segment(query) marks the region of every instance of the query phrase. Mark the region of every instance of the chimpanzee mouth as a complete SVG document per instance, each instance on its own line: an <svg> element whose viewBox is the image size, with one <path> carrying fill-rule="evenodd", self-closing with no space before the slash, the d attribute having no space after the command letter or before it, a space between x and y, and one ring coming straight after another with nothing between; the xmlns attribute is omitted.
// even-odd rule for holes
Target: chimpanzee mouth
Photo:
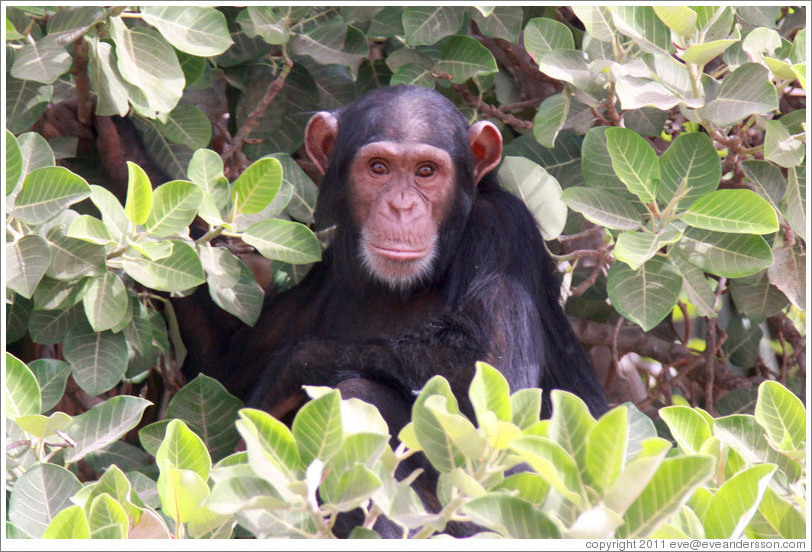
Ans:
<svg viewBox="0 0 812 552"><path fill-rule="evenodd" d="M374 253L390 261L401 262L410 262L419 261L427 256L431 251L430 247L418 249L409 246L391 245L383 246L370 243L367 245Z"/></svg>

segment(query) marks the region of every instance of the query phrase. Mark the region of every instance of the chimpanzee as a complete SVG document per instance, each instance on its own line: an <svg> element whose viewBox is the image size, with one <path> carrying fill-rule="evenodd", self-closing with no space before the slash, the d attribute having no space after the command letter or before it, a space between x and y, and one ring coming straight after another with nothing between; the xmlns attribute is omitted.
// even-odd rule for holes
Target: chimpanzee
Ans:
<svg viewBox="0 0 812 552"><path fill-rule="evenodd" d="M565 389L582 397L595 415L608 409L603 390L559 303L560 282L533 217L521 200L500 188L492 171L501 159L502 138L496 126L483 120L470 126L457 108L440 93L424 88L404 85L377 89L339 110L314 114L306 130L306 150L324 175L316 211L316 229L334 228L333 239L322 260L297 287L268 301L256 326L235 331L227 343L207 344L208 349L186 362L187 370L202 371L220 379L233 393L280 417L303 403L302 385L329 385L379 406L394 436L409 419L414 393L432 376L439 373L448 379L464 413L473 414L467 395L477 359L487 361L502 372L512 388L543 387L543 414L550 415L549 390Z"/></svg>

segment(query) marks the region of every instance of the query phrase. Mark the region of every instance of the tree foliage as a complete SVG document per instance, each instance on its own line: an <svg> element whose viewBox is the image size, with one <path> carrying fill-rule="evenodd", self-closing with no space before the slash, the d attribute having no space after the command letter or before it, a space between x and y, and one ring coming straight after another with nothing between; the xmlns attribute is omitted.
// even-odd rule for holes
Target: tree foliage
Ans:
<svg viewBox="0 0 812 552"><path fill-rule="evenodd" d="M7 410L9 535L60 538L167 536L331 536L335 514L363 505L368 520L384 514L414 536L431 536L459 516L508 537L804 537L797 497L805 501L805 411L802 403L776 380L804 397L806 369L806 8L773 6L489 7L440 6L56 7L11 6L6 12L6 272ZM493 370L481 365L470 391L478 419L465 420L441 378L426 383L395 451L376 411L325 389L315 389L290 430L266 414L245 408L214 381L201 376L179 390L184 350L168 296L184 296L204 284L216 304L250 326L258 318L263 292L245 247L266 259L262 280L283 291L301 279L330 238L310 231L317 190L301 141L309 114L346 104L370 89L402 83L435 88L453 100L471 122L484 117L499 125L506 143L499 181L529 205L565 277L563 293L577 333L591 351L615 409L594 421L575 397L555 392L553 419L539 422L537 389L508 393ZM440 473L441 513L425 512L408 483L392 476L398 463L413 453L425 454ZM117 116L132 122L147 155L114 165L118 134L108 134ZM520 460L532 469L504 476ZM642 411L661 420L660 437ZM231 454L240 438L248 451ZM353 536L375 536L360 527Z"/></svg>

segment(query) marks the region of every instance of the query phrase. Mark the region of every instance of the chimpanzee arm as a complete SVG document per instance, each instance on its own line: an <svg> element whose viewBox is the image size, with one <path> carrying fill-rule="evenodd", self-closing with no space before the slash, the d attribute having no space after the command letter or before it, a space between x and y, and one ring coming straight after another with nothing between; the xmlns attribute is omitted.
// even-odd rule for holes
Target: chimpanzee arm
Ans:
<svg viewBox="0 0 812 552"><path fill-rule="evenodd" d="M484 360L494 365L503 373L513 389L539 385L539 359L531 349L541 350L541 338L532 322L535 309L529 298L519 290L501 282L483 287L458 310L434 318L422 328L414 332L392 337L380 337L358 342L351 342L326 339L311 339L281 349L272 358L249 404L274 412L274 407L296 394L302 385L326 385L335 387L343 380L361 377L387 385L407 396L423 387L427 380L438 373L447 379L464 412L473 415L467 396L477 360Z"/></svg>

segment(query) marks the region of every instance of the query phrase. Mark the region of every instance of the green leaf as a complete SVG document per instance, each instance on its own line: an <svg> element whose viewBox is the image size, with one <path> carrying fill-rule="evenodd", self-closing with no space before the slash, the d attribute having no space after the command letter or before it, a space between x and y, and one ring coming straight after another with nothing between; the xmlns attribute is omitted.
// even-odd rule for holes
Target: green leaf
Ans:
<svg viewBox="0 0 812 552"><path fill-rule="evenodd" d="M318 26L306 34L298 34L291 43L292 51L298 55L309 55L317 62L324 65L335 64L347 66L356 66L367 54L367 42L362 32L338 18Z"/></svg>
<svg viewBox="0 0 812 552"><path fill-rule="evenodd" d="M258 410L245 408L239 411L240 420L236 422L237 429L245 441L250 465L256 473L274 483L280 479L284 482L296 472L300 466L301 462L297 444L292 433L285 425L268 414ZM287 487L283 486L280 491Z"/></svg>
<svg viewBox="0 0 812 552"><path fill-rule="evenodd" d="M88 522L82 507L77 505L72 505L62 510L54 516L42 535L42 539L90 539L90 530Z"/></svg>
<svg viewBox="0 0 812 552"><path fill-rule="evenodd" d="M51 84L70 69L72 64L72 58L65 48L52 38L47 36L36 42L26 42L20 49L15 52L10 72L11 76L16 78L30 80L46 84Z"/></svg>
<svg viewBox="0 0 812 552"><path fill-rule="evenodd" d="M621 516L628 508L641 494L654 476L672 445L669 441L656 437L640 440L639 452L630 457L628 449L626 455L627 461L621 472L616 479L604 493L603 498L605 505ZM634 423L632 414L635 410L630 410L629 450L631 448L634 432L631 427ZM652 425L651 421L647 417L647 422Z"/></svg>
<svg viewBox="0 0 812 552"><path fill-rule="evenodd" d="M143 18L146 22L158 28L164 38L177 49L196 56L208 57L224 53L233 43L227 25L225 15L213 7L187 6L145 6L140 9Z"/></svg>
<svg viewBox="0 0 812 552"><path fill-rule="evenodd" d="M481 32L486 36L494 38L500 38L512 42L516 42L522 29L523 11L520 6L494 6L489 14L484 13L478 9L473 13L473 20L476 21Z"/></svg>
<svg viewBox="0 0 812 552"><path fill-rule="evenodd" d="M281 509L287 506L275 489L266 480L253 476L238 476L217 480L205 504L206 508L219 515L231 515L242 510L256 508Z"/></svg>
<svg viewBox="0 0 812 552"><path fill-rule="evenodd" d="M779 288L797 308L804 309L806 305L806 254L802 252L797 245L792 247L786 246L773 248L774 264L769 267L767 272L770 283Z"/></svg>
<svg viewBox="0 0 812 552"><path fill-rule="evenodd" d="M691 496L697 487L710 477L714 466L713 458L709 456L683 456L663 460L659 468L643 491L629 507L624 516L624 524L618 528L617 536L621 538L634 538L647 536L683 505Z"/></svg>
<svg viewBox="0 0 812 552"><path fill-rule="evenodd" d="M764 140L764 156L766 160L771 161L783 167L789 168L800 164L806 153L806 149L803 142L791 136L785 125L780 121L771 120L766 122L766 132Z"/></svg>
<svg viewBox="0 0 812 552"><path fill-rule="evenodd" d="M158 237L166 237L181 232L189 226L194 218L201 203L203 195L199 187L187 181L170 181L156 188L153 193L152 200L152 207L147 218L143 223L148 232L152 235Z"/></svg>
<svg viewBox="0 0 812 552"><path fill-rule="evenodd" d="M63 412L55 412L49 416L45 416L40 414L34 414L18 417L15 421L22 430L36 438L41 439L56 434L57 431L62 431L71 424L72 418Z"/></svg>
<svg viewBox="0 0 812 552"><path fill-rule="evenodd" d="M646 77L638 77L630 75L616 75L615 89L623 110L634 110L648 107L652 107L666 111L683 102L681 98L661 83Z"/></svg>
<svg viewBox="0 0 812 552"><path fill-rule="evenodd" d="M183 72L175 52L162 35L152 28L142 27L128 28L119 17L110 18L110 34L116 46L117 67L121 75L130 86L130 99L144 116L154 117L159 113L168 113L176 106L182 95L185 83ZM184 8L164 8L174 10Z"/></svg>
<svg viewBox="0 0 812 552"><path fill-rule="evenodd" d="M242 260L223 247L212 247L206 243L197 247L201 262L205 272L210 294L215 303L228 312L236 316L249 326L253 326L259 316L263 300L263 292L257 283L251 270Z"/></svg>
<svg viewBox="0 0 812 552"><path fill-rule="evenodd" d="M542 512L534 509L530 504L519 498L505 495L492 493L472 500L464 504L463 511L471 517L473 521L494 531L507 538L530 538L539 539L560 538L559 530L551 520Z"/></svg>
<svg viewBox="0 0 812 552"><path fill-rule="evenodd" d="M127 345L125 336L121 333L115 334L110 331L96 332L90 326L83 324L73 328L69 331L64 343L63 352L65 359L71 363L73 377L77 384L91 396L96 396L114 387L122 378L126 372L127 364Z"/></svg>
<svg viewBox="0 0 812 552"><path fill-rule="evenodd" d="M317 238L309 228L299 223L282 220L273 219L257 222L247 229L242 237L245 242L253 246L265 257L274 260L278 260L294 264L312 263L321 260L321 248Z"/></svg>
<svg viewBox="0 0 812 552"><path fill-rule="evenodd" d="M606 129L607 148L611 159L613 170L630 191L636 195L644 203L654 203L656 191L660 176L660 168L657 156L651 145L643 138L632 130L617 127Z"/></svg>
<svg viewBox="0 0 812 552"><path fill-rule="evenodd" d="M205 275L198 256L193 248L185 242L172 240L173 247L172 254L168 257L156 260L143 258L123 257L123 267L126 273L143 285L156 290L169 292L186 290L201 284L205 281Z"/></svg>
<svg viewBox="0 0 812 552"><path fill-rule="evenodd" d="M632 269L636 270L655 255L664 245L676 242L682 234L673 223L659 233L643 232L623 232L619 234L613 252L615 257L629 265Z"/></svg>
<svg viewBox="0 0 812 552"><path fill-rule="evenodd" d="M155 125L161 133L174 143L184 144L194 150L208 146L212 136L211 123L203 111L193 105L187 104L180 104L169 113L166 122L156 121Z"/></svg>
<svg viewBox="0 0 812 552"><path fill-rule="evenodd" d="M587 469L586 450L588 436L596 424L583 400L573 394L556 389L550 391L553 409L547 437L564 449L575 462L582 482L585 478Z"/></svg>
<svg viewBox="0 0 812 552"><path fill-rule="evenodd" d="M182 420L175 419L170 421L167 427L164 439L155 456L156 462L162 473L169 469L191 470L197 474L205 481L208 477L211 466L211 458L202 439L186 426Z"/></svg>
<svg viewBox="0 0 812 552"><path fill-rule="evenodd" d="M484 362L477 362L475 374L469 389L469 396L479 424L481 425L486 411L493 412L499 420L510 422L512 418L512 414L509 385L504 376L496 369Z"/></svg>
<svg viewBox="0 0 812 552"><path fill-rule="evenodd" d="M288 42L290 34L289 23L289 13L283 8L279 7L275 8L260 6L248 6L245 10L238 15L237 20L246 35L250 37L259 36L269 44L284 44Z"/></svg>
<svg viewBox="0 0 812 552"><path fill-rule="evenodd" d="M771 265L773 260L770 247L762 237L753 235L721 233L708 230L694 229L689 228L676 246L676 251L688 261L710 273L730 278L736 278L753 274Z"/></svg>
<svg viewBox="0 0 812 552"><path fill-rule="evenodd" d="M440 395L435 395L426 398L424 405L434 417L445 436L460 452L468 458L478 458L482 456L486 446L486 440L482 437L474 426L467 418L456 412L450 412L447 402L447 398ZM494 448L504 448L504 446L499 446L503 440L499 434L499 424L494 413L482 412L482 426L486 433L488 438L494 442ZM457 405L452 405L452 409Z"/></svg>
<svg viewBox="0 0 812 552"><path fill-rule="evenodd" d="M20 529L35 538L41 538L47 527L58 513L71 505L70 498L81 488L81 484L72 473L62 467L48 463L41 463L35 465L16 480L8 505L8 519Z"/></svg>
<svg viewBox="0 0 812 552"><path fill-rule="evenodd" d="M587 32L591 37L603 42L611 42L615 40L616 32L610 8L605 6L586 6L574 5L571 9L584 25Z"/></svg>
<svg viewBox="0 0 812 552"><path fill-rule="evenodd" d="M599 92L601 87L592 75L581 51L573 49L556 49L542 55L538 61L540 70L551 78L565 81L572 84L577 88L589 92Z"/></svg>
<svg viewBox="0 0 812 552"><path fill-rule="evenodd" d="M112 272L107 272L100 277L91 280L84 297L83 302L85 313L89 322L95 332L100 332L116 327L126 314L129 298L126 288L117 275Z"/></svg>
<svg viewBox="0 0 812 552"><path fill-rule="evenodd" d="M555 144L555 139L566 121L570 106L570 97L565 91L560 94L554 95L545 99L540 106L534 119L533 132L535 139L541 144L546 147L552 148Z"/></svg>
<svg viewBox="0 0 812 552"><path fill-rule="evenodd" d="M129 104L128 100L129 94L127 85L117 68L112 45L95 37L85 35L85 38L89 46L89 74L93 90L98 96L96 114L106 116L113 115L126 116L129 109Z"/></svg>
<svg viewBox="0 0 812 552"><path fill-rule="evenodd" d="M807 238L806 192L806 180L805 169L792 167L788 169L788 183L786 192L781 202L781 210L785 217L796 234L805 239Z"/></svg>
<svg viewBox="0 0 812 552"><path fill-rule="evenodd" d="M83 178L63 167L41 167L32 171L26 176L21 189L15 200L15 204L12 214L24 222L35 225L41 224L50 220L62 212L69 206L89 196L90 188Z"/></svg>
<svg viewBox="0 0 812 552"><path fill-rule="evenodd" d="M65 460L71 463L75 462L92 452L100 449L117 440L139 423L144 410L153 403L135 396L122 395L110 399L94 406L88 411L75 417L72 424L67 432L76 443L75 447L67 449Z"/></svg>
<svg viewBox="0 0 812 552"><path fill-rule="evenodd" d="M765 430L770 443L782 451L790 453L804 451L806 446L806 415L804 406L800 399L779 383L774 381L765 381L759 387L759 396L756 404L755 415L756 420Z"/></svg>
<svg viewBox="0 0 812 552"><path fill-rule="evenodd" d="M81 215L73 221L69 227L66 235L81 240L100 245L115 244L116 242L111 236L104 222L101 220L89 215Z"/></svg>
<svg viewBox="0 0 812 552"><path fill-rule="evenodd" d="M5 389L6 417L13 420L21 416L39 414L41 410L41 400L40 387L34 374L25 364L10 353L5 353L6 366Z"/></svg>
<svg viewBox="0 0 812 552"><path fill-rule="evenodd" d="M653 9L657 16L672 30L680 36L690 36L695 29L697 18L696 12L687 6L675 6L654 6Z"/></svg>
<svg viewBox="0 0 812 552"><path fill-rule="evenodd" d="M88 523L92 539L125 539L128 537L129 521L127 514L122 506L113 498L105 493L96 497L90 505L88 513Z"/></svg>
<svg viewBox="0 0 812 552"><path fill-rule="evenodd" d="M53 96L53 85L41 85L33 81L12 78L8 77L6 81L6 101L7 127L11 132L18 133L24 132L32 126L40 117L46 109Z"/></svg>
<svg viewBox="0 0 812 552"><path fill-rule="evenodd" d="M582 490L577 466L574 459L559 445L548 439L535 436L527 435L513 441L510 446L510 450L518 454L526 462L568 501L576 505L580 505L582 501L578 491Z"/></svg>
<svg viewBox="0 0 812 552"><path fill-rule="evenodd" d="M347 512L357 507L370 498L373 493L382 486L380 479L368 468L362 464L356 464L341 472L335 486L329 493L321 495L326 504L324 506L328 511ZM326 490L323 485L320 489L320 494Z"/></svg>
<svg viewBox="0 0 812 552"><path fill-rule="evenodd" d="M767 161L751 159L747 160L742 163L742 170L745 176L757 193L769 201L774 208L778 209L781 199L787 191L787 180L782 173L780 168L773 163Z"/></svg>
<svg viewBox="0 0 812 552"><path fill-rule="evenodd" d="M751 539L800 539L805 538L806 534L805 520L800 512L789 502L768 486L755 515L745 529L746 536Z"/></svg>
<svg viewBox="0 0 812 552"><path fill-rule="evenodd" d="M61 343L65 338L69 329L76 324L84 322L84 314L82 308L77 305L66 310L46 311L34 311L31 315L29 323L29 331L34 342L42 344L50 344Z"/></svg>
<svg viewBox="0 0 812 552"><path fill-rule="evenodd" d="M660 157L660 166L661 170L660 183L657 189L657 195L661 202L665 205L671 202L674 196L681 187L685 190L685 194L678 204L681 209L688 206L696 199L715 190L722 176L722 169L721 162L708 135L701 133L689 133L680 135Z"/></svg>
<svg viewBox="0 0 812 552"><path fill-rule="evenodd" d="M36 234L28 234L7 245L6 258L8 263L6 270L7 279L6 284L9 289L28 299L32 297L38 285L45 274L49 265L51 254L48 242Z"/></svg>
<svg viewBox="0 0 812 552"><path fill-rule="evenodd" d="M104 246L69 237L62 234L60 228L47 233L50 246L51 260L46 273L49 277L61 280L69 280L84 276L99 274L105 269L105 256L106 252Z"/></svg>
<svg viewBox="0 0 812 552"><path fill-rule="evenodd" d="M232 194L232 198L236 206L236 213L249 214L257 213L263 209L271 202L278 192L282 182L282 168L280 162L274 158L263 158L251 164L234 183Z"/></svg>
<svg viewBox="0 0 812 552"><path fill-rule="evenodd" d="M744 63L724 78L715 98L702 109L703 116L720 127L730 126L751 115L758 114L766 114L778 108L778 100L776 90L769 78L769 69L757 63Z"/></svg>
<svg viewBox="0 0 812 552"><path fill-rule="evenodd" d="M682 277L665 258L655 256L635 271L624 263L614 263L608 272L607 290L613 305L618 312L647 331L654 327L670 313L677 302L682 285Z"/></svg>
<svg viewBox="0 0 812 552"><path fill-rule="evenodd" d="M299 410L293 422L292 430L302 461L306 467L315 459L328 460L338 451L343 441L343 435L340 404L340 393L335 390L307 403Z"/></svg>
<svg viewBox="0 0 812 552"><path fill-rule="evenodd" d="M644 207L637 201L631 202L626 198L617 195L607 190L578 187L571 187L563 191L561 198L572 210L582 213L587 219L597 224L620 230L634 230L640 227L646 212Z"/></svg>
<svg viewBox="0 0 812 552"><path fill-rule="evenodd" d="M158 479L158 490L163 512L179 523L188 521L194 512L210 494L209 488L205 481L196 471L167 467L162 469Z"/></svg>
<svg viewBox="0 0 812 552"><path fill-rule="evenodd" d="M458 414L459 411L456 400L447 381L441 376L434 376L425 385L416 399L412 409L412 418L416 435L420 445L432 465L441 472L448 472L463 465L464 457L442 426L435 414L425 403L431 395L440 395L446 399L446 411L452 414Z"/></svg>
<svg viewBox="0 0 812 552"><path fill-rule="evenodd" d="M492 53L477 40L471 37L459 35L450 38L444 42L440 54L440 58L434 68L436 73L446 73L452 75L452 82L456 84L464 83L474 76L482 77L497 72L498 68Z"/></svg>
<svg viewBox="0 0 812 552"><path fill-rule="evenodd" d="M403 8L402 21L406 40L409 45L428 45L433 44L445 37L457 33L463 23L464 9L459 6L408 6Z"/></svg>
<svg viewBox="0 0 812 552"><path fill-rule="evenodd" d="M47 412L58 403L64 393L66 383L67 379L71 372L70 365L66 362L55 359L38 359L31 362L29 366L30 369L36 377L41 391L42 402L40 412Z"/></svg>
<svg viewBox="0 0 812 552"><path fill-rule="evenodd" d="M100 186L94 185L90 186L91 192L90 199L99 211L106 228L117 239L128 232L130 228L129 220L123 208L116 197L108 190Z"/></svg>
<svg viewBox="0 0 812 552"><path fill-rule="evenodd" d="M584 139L581 150L581 164L584 184L589 187L604 189L624 198L630 199L634 197L628 190L626 186L617 176L612 167L612 161L607 146L606 130L610 127L593 127L587 133Z"/></svg>
<svg viewBox="0 0 812 552"><path fill-rule="evenodd" d="M152 209L153 195L151 183L145 171L140 167L134 163L127 161L128 173L128 184L127 195L124 209L129 220L134 224L144 224L146 221Z"/></svg>
<svg viewBox="0 0 812 552"><path fill-rule="evenodd" d="M707 538L716 539L739 539L758 508L767 487L776 469L776 465L768 464L763 464L749 468L738 473L723 484L714 495L707 510L702 519Z"/></svg>
<svg viewBox="0 0 812 552"><path fill-rule="evenodd" d="M539 415L541 411L541 399L542 393L541 389L535 388L519 389L510 397L512 414L511 422L523 431L539 421Z"/></svg>
<svg viewBox="0 0 812 552"><path fill-rule="evenodd" d="M673 255L669 258L676 270L682 275L683 281L682 291L686 294L689 301L697 308L697 312L702 316L716 317L716 299L711 281L705 276L703 271L680 256L678 255Z"/></svg>
<svg viewBox="0 0 812 552"><path fill-rule="evenodd" d="M612 19L618 31L634 39L642 50L656 54L665 54L670 55L673 50L670 30L655 13L653 8L648 6L612 6Z"/></svg>
<svg viewBox="0 0 812 552"><path fill-rule="evenodd" d="M435 79L431 69L417 63L407 63L402 65L393 73L389 83L390 86L401 84L422 86L427 88L434 89L435 83Z"/></svg>
<svg viewBox="0 0 812 552"><path fill-rule="evenodd" d="M6 166L5 170L6 180L5 195L9 195L13 192L22 176L23 164L22 155L16 137L8 130L6 130Z"/></svg>
<svg viewBox="0 0 812 552"><path fill-rule="evenodd" d="M560 199L562 192L557 180L539 165L524 157L505 156L500 167L498 175L501 186L521 198L533 214L545 240L555 239L563 231L567 215L567 205Z"/></svg>
<svg viewBox="0 0 812 552"><path fill-rule="evenodd" d="M569 28L564 24L553 19L543 17L539 17L529 20L525 26L524 33L524 45L527 51L535 60L539 60L546 54L555 50L566 49L571 50L575 48L573 36Z"/></svg>
<svg viewBox="0 0 812 552"><path fill-rule="evenodd" d="M185 421L188 425L203 441L212 458L216 462L232 453L240 438L234 428L234 423L238 418L238 411L242 405L241 401L227 392L218 381L200 373L173 396L167 408L166 418L175 418Z"/></svg>
<svg viewBox="0 0 812 552"><path fill-rule="evenodd" d="M711 428L705 418L693 409L685 406L670 406L660 409L660 416L668 426L679 447L686 454L696 454L701 450L702 446L712 435Z"/></svg>
<svg viewBox="0 0 812 552"><path fill-rule="evenodd" d="M775 478L783 484L797 481L802 475L802 470L799 463L770 446L765 429L758 423L753 415L741 414L734 414L714 419L713 433L723 443L735 451L748 466L770 463L780 466ZM751 403L743 407L747 409L754 408Z"/></svg>
<svg viewBox="0 0 812 552"><path fill-rule="evenodd" d="M702 196L692 203L686 212L681 214L679 218L691 226L720 232L754 234L766 234L776 232L778 228L778 221L773 207L763 198L751 190L740 189L736 190L727 189L713 191Z"/></svg>
<svg viewBox="0 0 812 552"><path fill-rule="evenodd" d="M628 409L622 406L613 409L602 416L595 424L590 427L586 436L585 449L581 471L585 473L585 481L601 495L610 488L620 474L625 462L629 429L628 419Z"/></svg>
<svg viewBox="0 0 812 552"><path fill-rule="evenodd" d="M724 52L732 45L738 43L740 39L736 37L729 39L716 40L699 44L692 44L679 54L684 62L696 65L701 68Z"/></svg>

